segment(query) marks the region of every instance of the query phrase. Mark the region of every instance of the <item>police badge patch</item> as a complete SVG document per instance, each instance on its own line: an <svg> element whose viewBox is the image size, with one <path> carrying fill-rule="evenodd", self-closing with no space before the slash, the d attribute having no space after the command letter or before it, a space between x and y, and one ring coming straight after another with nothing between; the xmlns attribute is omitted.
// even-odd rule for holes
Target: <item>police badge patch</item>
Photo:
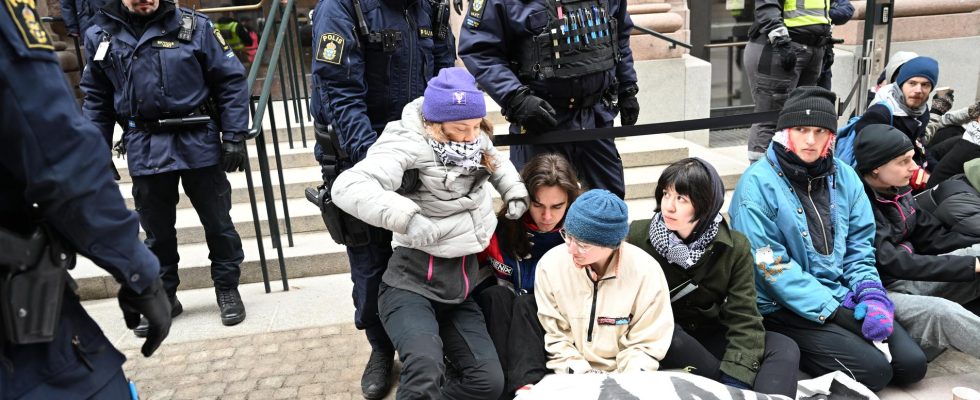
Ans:
<svg viewBox="0 0 980 400"><path fill-rule="evenodd" d="M25 44L29 48L55 50L48 34L40 24L40 18L35 10L36 5L34 0L5 0L4 3L22 38Z"/></svg>
<svg viewBox="0 0 980 400"><path fill-rule="evenodd" d="M223 52L227 52L231 49L229 45L228 46L226 42L221 34L219 29L218 28L211 25L213 33L221 48Z"/></svg>
<svg viewBox="0 0 980 400"><path fill-rule="evenodd" d="M321 35L317 49L316 60L323 62L339 65L341 64L342 56L344 45L344 37L336 33L326 33Z"/></svg>
<svg viewBox="0 0 980 400"><path fill-rule="evenodd" d="M473 28L479 27L481 21L485 6L485 0L473 0L470 5L470 10L466 19L465 24Z"/></svg>

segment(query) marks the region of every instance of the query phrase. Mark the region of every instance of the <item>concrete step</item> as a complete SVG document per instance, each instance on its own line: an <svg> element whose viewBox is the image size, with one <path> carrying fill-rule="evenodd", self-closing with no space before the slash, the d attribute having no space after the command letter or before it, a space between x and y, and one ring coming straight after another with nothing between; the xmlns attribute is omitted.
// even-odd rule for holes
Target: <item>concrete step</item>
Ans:
<svg viewBox="0 0 980 400"><path fill-rule="evenodd" d="M344 247L333 242L323 227L318 211L302 199L290 199L289 203L294 231L294 247L284 247L283 251L290 278L343 273L349 270ZM182 289L211 287L207 245L203 241L203 232L192 210L179 210L178 234L192 239L181 239L181 269ZM655 206L653 197L657 180L667 165L631 167L626 170L627 196L631 219L649 218ZM79 257L78 265L72 274L79 282L79 292L86 300L114 296L117 289L115 282L108 274L83 257ZM252 226L248 204L235 204L232 213L233 219L244 222L235 223L243 237L245 260L242 265L242 283L261 282L258 249L255 238L244 237L251 234ZM691 146L691 153L711 162L718 170L727 188L725 211L733 189L745 167L745 163L733 160L710 150ZM271 280L279 278L277 255L266 235L263 240ZM264 216L264 205L260 205L260 215ZM263 227L264 233L268 235L267 227ZM284 234L282 240L285 246L286 239Z"/></svg>
<svg viewBox="0 0 980 400"><path fill-rule="evenodd" d="M618 140L617 145L625 168L668 164L689 156L688 142L665 135L656 137L629 138ZM322 179L319 166L312 155L312 149L304 149L298 147L294 149L282 149L283 163L287 168L283 170L287 198L303 198L305 188L319 185ZM249 203L245 173L228 174L232 189L232 203ZM119 186L128 208L135 208L132 193L132 183L121 182ZM180 194L177 208L190 208L191 204L180 186L178 190ZM258 193L258 199L262 199L261 190L261 178L259 173L253 169L252 177ZM269 172L273 182L275 195L279 196L278 174L274 169ZM509 158L509 150L502 150L502 157ZM257 158L252 157L252 167L257 169ZM254 155L253 149L250 145L250 155Z"/></svg>

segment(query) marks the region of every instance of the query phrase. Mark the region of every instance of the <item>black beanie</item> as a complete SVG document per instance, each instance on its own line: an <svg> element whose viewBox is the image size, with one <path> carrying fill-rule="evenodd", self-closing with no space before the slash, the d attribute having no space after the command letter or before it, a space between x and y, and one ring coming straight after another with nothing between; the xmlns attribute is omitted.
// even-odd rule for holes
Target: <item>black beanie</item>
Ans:
<svg viewBox="0 0 980 400"><path fill-rule="evenodd" d="M909 138L901 131L889 125L879 124L874 124L864 127L858 134L854 143L854 153L856 161L856 170L863 175L883 165L913 149L913 145Z"/></svg>
<svg viewBox="0 0 980 400"><path fill-rule="evenodd" d="M811 126L827 128L836 134L837 128L836 95L832 92L824 88L813 86L802 86L795 89L791 92L779 114L776 130L780 130L792 127L803 126Z"/></svg>

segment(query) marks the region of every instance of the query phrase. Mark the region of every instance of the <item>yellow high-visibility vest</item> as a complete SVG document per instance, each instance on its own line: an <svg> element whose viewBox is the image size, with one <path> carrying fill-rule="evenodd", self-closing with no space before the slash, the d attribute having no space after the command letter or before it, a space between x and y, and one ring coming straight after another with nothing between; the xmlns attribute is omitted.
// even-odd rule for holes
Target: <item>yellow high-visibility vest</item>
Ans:
<svg viewBox="0 0 980 400"><path fill-rule="evenodd" d="M832 23L829 17L830 0L784 0L783 11L783 24L788 28Z"/></svg>

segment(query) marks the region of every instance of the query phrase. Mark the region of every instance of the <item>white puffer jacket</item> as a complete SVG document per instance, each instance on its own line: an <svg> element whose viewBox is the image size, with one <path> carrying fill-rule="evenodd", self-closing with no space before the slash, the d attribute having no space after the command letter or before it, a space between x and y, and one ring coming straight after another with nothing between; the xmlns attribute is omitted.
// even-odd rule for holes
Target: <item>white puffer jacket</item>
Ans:
<svg viewBox="0 0 980 400"><path fill-rule="evenodd" d="M354 216L372 225L393 231L393 247L412 247L406 233L409 222L415 214L420 212L434 222L440 231L440 238L435 243L417 249L437 257L450 258L478 253L486 248L496 227L497 219L492 208L492 192L486 184L488 180L507 203L514 199L522 199L527 205L528 193L514 165L500 155L489 140L484 140L484 152L494 157L496 168L492 175L482 167L471 173L462 168L443 165L427 141L420 113L422 98L418 98L404 107L401 120L390 122L376 143L370 147L366 157L350 169L340 174L332 186L331 195L337 206ZM419 171L420 187L413 192L402 195L395 192L401 185L404 173L412 168Z"/></svg>

